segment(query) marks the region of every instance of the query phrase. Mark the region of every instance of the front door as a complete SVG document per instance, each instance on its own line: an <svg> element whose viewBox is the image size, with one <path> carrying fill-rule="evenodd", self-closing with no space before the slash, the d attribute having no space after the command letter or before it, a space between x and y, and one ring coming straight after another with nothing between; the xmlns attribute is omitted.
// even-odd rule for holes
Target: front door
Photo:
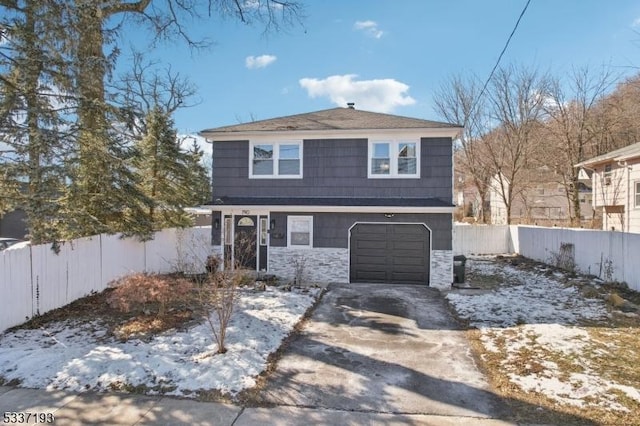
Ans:
<svg viewBox="0 0 640 426"><path fill-rule="evenodd" d="M235 216L234 254L235 264L242 268L256 270L257 264L257 216L245 215Z"/></svg>

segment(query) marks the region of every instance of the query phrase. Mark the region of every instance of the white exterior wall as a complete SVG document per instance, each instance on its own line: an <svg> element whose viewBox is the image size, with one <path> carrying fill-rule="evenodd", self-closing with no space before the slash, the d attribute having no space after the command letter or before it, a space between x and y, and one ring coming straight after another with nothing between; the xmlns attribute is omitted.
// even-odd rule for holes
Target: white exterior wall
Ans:
<svg viewBox="0 0 640 426"><path fill-rule="evenodd" d="M0 251L0 299L2 303L0 310L0 332L19 324L32 317L63 306L91 293L103 291L113 280L132 273L145 272L163 273L176 270L179 264L189 264L194 272L203 272L207 255L212 253L210 242L210 227L198 227L181 230L169 229L156 233L153 241L141 242L134 239L122 239L116 235L98 235L60 243L57 255L48 244L29 246L19 249Z"/></svg>
<svg viewBox="0 0 640 426"><path fill-rule="evenodd" d="M622 213L607 213L603 208L603 230L611 230L613 227L617 231L640 233L640 207L635 207L635 196L634 191L636 182L640 182L640 159L636 159L625 164L612 163L612 171L607 181L604 176L604 165L597 166L593 175L593 203L594 207L612 206L622 206L624 210Z"/></svg>
<svg viewBox="0 0 640 426"><path fill-rule="evenodd" d="M629 232L640 233L640 206L635 206L635 194L634 192L636 183L640 182L640 159L635 164L630 165L629 176L630 187L629 196L629 204L628 215L627 219L629 223Z"/></svg>

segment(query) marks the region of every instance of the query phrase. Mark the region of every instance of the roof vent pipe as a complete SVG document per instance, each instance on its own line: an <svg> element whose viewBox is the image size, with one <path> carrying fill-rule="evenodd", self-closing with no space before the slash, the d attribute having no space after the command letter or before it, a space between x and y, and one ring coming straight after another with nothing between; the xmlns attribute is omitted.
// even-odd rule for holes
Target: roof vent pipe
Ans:
<svg viewBox="0 0 640 426"><path fill-rule="evenodd" d="M355 109L355 103L353 102L348 102L347 105L348 108L351 109Z"/></svg>

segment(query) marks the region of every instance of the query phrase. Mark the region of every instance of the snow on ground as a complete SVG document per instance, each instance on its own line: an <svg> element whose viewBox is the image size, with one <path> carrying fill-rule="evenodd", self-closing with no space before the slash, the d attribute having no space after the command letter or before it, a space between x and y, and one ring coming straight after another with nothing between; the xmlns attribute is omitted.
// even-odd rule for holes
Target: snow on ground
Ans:
<svg viewBox="0 0 640 426"><path fill-rule="evenodd" d="M501 370L509 377L510 381L526 392L539 392L560 403L578 407L598 406L612 410L629 411L616 398L621 393L640 402L640 388L620 384L602 377L596 371L597 358L604 359L613 355L607 352L607 344L593 340L587 329L578 325L581 320L596 320L609 318L604 300L587 298L575 287L565 287L562 282L563 273L555 273L548 277L544 268L520 269L485 258L472 258L466 263L471 276L492 277L501 282L500 286L488 292L476 291L451 292L446 296L460 317L469 320L470 325L480 329L482 342L487 352L502 356Z"/></svg>
<svg viewBox="0 0 640 426"><path fill-rule="evenodd" d="M277 349L319 294L318 288L306 293L295 291L288 292L269 288L263 292L246 291L241 294L228 330L226 344L228 351L224 354L215 354L217 347L208 324L201 324L184 331L170 331L155 337L150 341L132 340L121 342L106 335L107 328L98 322L86 323L75 323L71 320L55 323L38 330L20 330L0 335L0 376L9 381L16 379L25 387L78 391L89 390L106 390L128 386L146 386L149 394L160 392L174 395L193 396L195 391L216 389L233 395L244 389L255 385L255 379L265 368L268 355Z"/></svg>
<svg viewBox="0 0 640 426"><path fill-rule="evenodd" d="M495 276L504 282L504 286L483 295L473 295L449 293L447 297L461 317L469 319L470 325L479 328L499 326L507 327L525 323L566 323L573 324L582 319L601 319L608 316L603 300L584 298L576 287L566 287L558 280L559 276L555 275L556 279L544 275L542 271L519 270L509 265L496 263L490 260L472 258L467 263L468 270L478 275Z"/></svg>

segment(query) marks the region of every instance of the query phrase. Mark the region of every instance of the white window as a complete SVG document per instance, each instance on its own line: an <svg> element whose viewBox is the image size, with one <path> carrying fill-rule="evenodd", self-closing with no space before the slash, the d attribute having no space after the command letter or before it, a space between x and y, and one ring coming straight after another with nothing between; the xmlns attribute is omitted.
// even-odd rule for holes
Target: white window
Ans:
<svg viewBox="0 0 640 426"><path fill-rule="evenodd" d="M420 178L420 145L419 141L409 140L410 141L396 140L392 141L370 141L368 152L368 178Z"/></svg>
<svg viewBox="0 0 640 426"><path fill-rule="evenodd" d="M288 247L305 248L309 248L313 247L313 216L288 216L287 221L287 227L288 231L287 239Z"/></svg>
<svg viewBox="0 0 640 426"><path fill-rule="evenodd" d="M611 164L607 164L604 168L604 172L603 176L604 180L604 185L611 185L612 171L612 166Z"/></svg>
<svg viewBox="0 0 640 426"><path fill-rule="evenodd" d="M249 178L302 178L302 141L283 141L279 142L250 142L250 162L249 166L250 170Z"/></svg>
<svg viewBox="0 0 640 426"><path fill-rule="evenodd" d="M640 181L636 181L635 183L634 181L634 190L635 206L636 208L640 208Z"/></svg>

